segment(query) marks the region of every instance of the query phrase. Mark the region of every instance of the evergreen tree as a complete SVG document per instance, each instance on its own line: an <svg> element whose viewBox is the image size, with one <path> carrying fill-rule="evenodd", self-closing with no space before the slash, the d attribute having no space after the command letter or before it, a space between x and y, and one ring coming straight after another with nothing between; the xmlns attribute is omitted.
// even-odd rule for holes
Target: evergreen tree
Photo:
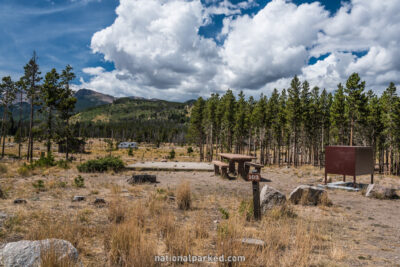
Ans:
<svg viewBox="0 0 400 267"><path fill-rule="evenodd" d="M33 143L34 135L33 131L34 123L34 107L38 98L39 94L39 89L40 87L38 83L43 79L40 76L41 72L39 71L39 67L37 63L37 57L35 52L33 52L33 56L24 68L25 74L24 78L27 84L26 91L27 96L30 102L30 110L29 133L27 158L27 160L32 162L33 156Z"/></svg>
<svg viewBox="0 0 400 267"><path fill-rule="evenodd" d="M51 142L54 136L53 131L53 113L57 106L60 100L60 80L59 82L60 77L56 70L57 69L53 69L45 75L44 83L41 87L41 91L42 109L46 112L47 116L46 125L46 134L45 134L47 142L46 141L47 151L48 157L51 153Z"/></svg>
<svg viewBox="0 0 400 267"><path fill-rule="evenodd" d="M19 97L19 106L18 108L19 110L18 127L15 138L18 143L18 158L21 158L21 154L22 142L24 140L22 134L22 125L23 99L23 95L25 91L26 93L27 87L26 80L22 76L19 81L16 82L16 85L17 93Z"/></svg>
<svg viewBox="0 0 400 267"><path fill-rule="evenodd" d="M302 121L302 111L300 95L301 91L301 83L296 75L291 82L291 86L288 90L287 112L288 118L288 123L289 123L292 135L291 142L293 146L291 160L292 158L295 168L298 164L298 144L300 128ZM292 162L290 160L289 164Z"/></svg>
<svg viewBox="0 0 400 267"><path fill-rule="evenodd" d="M222 129L222 134L225 138L225 146L229 153L230 152L232 151L234 132L235 123L236 115L236 100L234 95L233 94L232 90L229 89L223 97L222 96L221 103L222 108L223 106L222 115L221 127Z"/></svg>
<svg viewBox="0 0 400 267"><path fill-rule="evenodd" d="M5 140L7 133L7 123L9 111L9 109L13 102L16 96L16 89L15 84L12 80L10 76L7 76L2 78L1 88L0 91L1 95L0 96L0 104L3 108L3 114L0 139L2 136L2 151L1 155L2 159L4 157L5 149Z"/></svg>
<svg viewBox="0 0 400 267"><path fill-rule="evenodd" d="M396 130L398 126L395 118L396 114L397 108L396 104L398 103L398 98L395 85L391 82L386 90L385 90L380 99L382 110L381 120L384 126L383 133L382 133L385 140L383 146L387 149L386 164L388 170L391 174L393 162L393 152L398 143L396 139ZM383 152L380 156L380 164L383 164L384 157Z"/></svg>
<svg viewBox="0 0 400 267"><path fill-rule="evenodd" d="M71 139L74 138L70 125L70 119L74 112L75 106L77 100L74 96L74 94L70 87L70 82L75 78L75 74L72 72L73 68L69 65L67 65L60 75L59 101L56 106L63 126L58 128L61 132L59 140L61 144L65 144L66 160L70 159L69 158L69 144Z"/></svg>
<svg viewBox="0 0 400 267"><path fill-rule="evenodd" d="M260 163L264 165L265 139L266 130L267 116L267 105L268 101L266 96L262 94L261 94L260 98L257 102L253 111L253 122L252 122L254 126L260 149Z"/></svg>
<svg viewBox="0 0 400 267"><path fill-rule="evenodd" d="M242 153L243 151L244 142L247 132L248 125L248 121L247 110L248 110L247 105L243 92L241 91L238 96L239 98L237 102L236 111L235 126L234 128L236 144L236 153Z"/></svg>
<svg viewBox="0 0 400 267"><path fill-rule="evenodd" d="M336 90L331 108L331 119L330 117L332 128L333 133L336 143L339 144L344 145L345 143L346 130L348 126L348 116L347 118L348 113L347 109L346 98L344 94L344 89L341 83L338 84L338 89Z"/></svg>
<svg viewBox="0 0 400 267"><path fill-rule="evenodd" d="M188 134L191 141L197 144L200 150L200 161L203 161L204 157L203 147L204 143L204 139L205 135L204 131L203 122L204 114L205 102L202 97L201 98L200 96L194 104L191 113L189 129Z"/></svg>
<svg viewBox="0 0 400 267"><path fill-rule="evenodd" d="M365 103L365 97L364 92L365 86L365 82L361 80L357 73L351 74L346 83L346 87L345 91L346 95L346 99L348 106L348 115L350 126L350 138L349 143L351 147L354 142L354 131L356 124L362 117L360 113L363 111L363 107Z"/></svg>

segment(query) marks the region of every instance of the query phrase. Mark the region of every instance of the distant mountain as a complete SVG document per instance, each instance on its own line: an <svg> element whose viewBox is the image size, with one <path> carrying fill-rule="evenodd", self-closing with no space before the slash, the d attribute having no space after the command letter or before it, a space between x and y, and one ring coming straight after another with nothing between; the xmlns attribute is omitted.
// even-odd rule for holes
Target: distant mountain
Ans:
<svg viewBox="0 0 400 267"><path fill-rule="evenodd" d="M81 111L90 108L102 105L109 104L113 103L113 102L116 98L112 96L105 94L100 93L93 90L87 89L81 89L76 92L75 92L74 96L77 98L77 102L75 108L76 111Z"/></svg>
<svg viewBox="0 0 400 267"><path fill-rule="evenodd" d="M117 98L112 103L86 109L80 112L74 117L74 121L89 122L102 122L143 121L173 121L179 123L184 123L188 121L188 116L191 103L186 103L172 102L168 101L151 99L141 99L129 97Z"/></svg>

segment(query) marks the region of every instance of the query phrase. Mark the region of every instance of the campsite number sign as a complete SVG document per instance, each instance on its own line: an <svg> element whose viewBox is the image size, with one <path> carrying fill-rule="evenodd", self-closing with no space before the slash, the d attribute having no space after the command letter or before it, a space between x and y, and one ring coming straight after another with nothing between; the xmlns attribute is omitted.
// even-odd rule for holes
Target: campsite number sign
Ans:
<svg viewBox="0 0 400 267"><path fill-rule="evenodd" d="M248 181L256 182L260 182L261 178L259 173L249 173L248 176Z"/></svg>

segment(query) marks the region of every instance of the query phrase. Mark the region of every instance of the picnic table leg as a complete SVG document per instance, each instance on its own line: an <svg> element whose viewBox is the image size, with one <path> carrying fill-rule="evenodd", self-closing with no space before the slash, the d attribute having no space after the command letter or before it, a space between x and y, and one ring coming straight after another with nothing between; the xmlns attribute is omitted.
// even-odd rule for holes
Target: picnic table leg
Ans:
<svg viewBox="0 0 400 267"><path fill-rule="evenodd" d="M249 165L245 165L244 168L246 178L247 176L248 175L250 170L250 166Z"/></svg>
<svg viewBox="0 0 400 267"><path fill-rule="evenodd" d="M246 179L246 178L244 170L244 161L238 161L238 173L242 178Z"/></svg>
<svg viewBox="0 0 400 267"><path fill-rule="evenodd" d="M235 173L235 161L231 160L229 160L229 172L231 173Z"/></svg>
<svg viewBox="0 0 400 267"><path fill-rule="evenodd" d="M214 166L215 175L219 175L219 166L215 165Z"/></svg>

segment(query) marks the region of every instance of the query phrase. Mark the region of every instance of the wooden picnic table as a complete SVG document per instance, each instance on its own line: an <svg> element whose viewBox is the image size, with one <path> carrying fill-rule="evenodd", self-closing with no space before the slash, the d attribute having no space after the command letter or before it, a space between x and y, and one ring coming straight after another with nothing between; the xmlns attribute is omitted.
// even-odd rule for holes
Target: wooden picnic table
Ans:
<svg viewBox="0 0 400 267"><path fill-rule="evenodd" d="M242 178L246 179L246 175L244 165L245 162L253 161L251 160L256 159L256 157L242 154L225 153L221 153L218 155L222 158L220 159L227 159L229 162L229 167L228 169L230 173L235 173L235 162L238 162L238 172L237 172Z"/></svg>

